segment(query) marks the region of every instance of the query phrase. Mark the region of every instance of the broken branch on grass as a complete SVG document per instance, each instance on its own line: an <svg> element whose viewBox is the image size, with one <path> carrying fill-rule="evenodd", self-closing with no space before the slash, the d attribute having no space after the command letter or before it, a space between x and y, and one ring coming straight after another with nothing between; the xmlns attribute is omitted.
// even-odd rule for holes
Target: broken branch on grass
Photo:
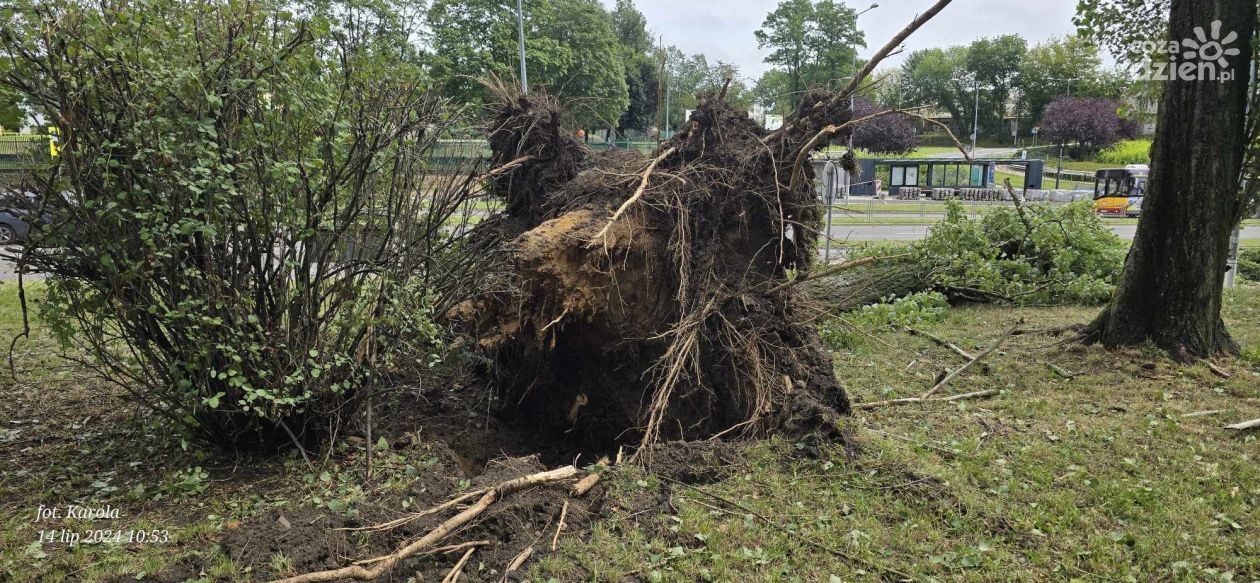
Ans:
<svg viewBox="0 0 1260 583"><path fill-rule="evenodd" d="M631 206L640 199L645 191L651 176L657 165L667 157L675 152L675 147L670 147L663 152L651 161L641 175L640 184L630 198L623 202L600 231L593 237L588 246L592 246L597 242L602 240L612 226L626 211Z"/></svg>
<svg viewBox="0 0 1260 583"><path fill-rule="evenodd" d="M851 405L855 409L867 409L893 405L927 402L945 402L987 397L996 395L1001 392L996 389L988 389L984 390L960 394L947 397L930 398L918 397L911 397L871 402L858 403Z"/></svg>
<svg viewBox="0 0 1260 583"><path fill-rule="evenodd" d="M368 568L357 564L337 569L314 572L278 580L274 583L307 583L345 579L370 580L378 578L403 560L425 549L471 521L504 496L528 488L573 478L579 471L571 465L520 477L500 483L486 491L477 503L442 523L421 538L404 546L391 554L381 557L374 567Z"/></svg>
<svg viewBox="0 0 1260 583"><path fill-rule="evenodd" d="M1219 409L1217 410L1206 410L1198 411L1187 413L1181 415L1182 418L1189 418L1213 415L1220 414L1228 411L1225 409Z"/></svg>
<svg viewBox="0 0 1260 583"><path fill-rule="evenodd" d="M1053 363L1047 363L1047 366L1056 374L1068 380L1072 380L1076 375L1072 373Z"/></svg>
<svg viewBox="0 0 1260 583"><path fill-rule="evenodd" d="M921 336L930 340L939 345L949 349L965 359L970 360L974 360L975 356L952 343L932 334L928 332L915 329L907 325L905 329L909 334L914 335Z"/></svg>
<svg viewBox="0 0 1260 583"><path fill-rule="evenodd" d="M1249 429L1260 428L1260 418L1228 425L1224 428L1234 430L1245 430Z"/></svg>
<svg viewBox="0 0 1260 583"><path fill-rule="evenodd" d="M1005 340L1011 336L1018 327L1023 323L1022 317L1009 329L1001 336L991 344L989 348L977 355L962 366L946 375L943 379L921 396L925 400L933 395L964 371L989 354L996 350Z"/></svg>
<svg viewBox="0 0 1260 583"><path fill-rule="evenodd" d="M1233 374L1229 372L1222 369L1209 360L1204 360L1204 362L1211 372L1223 378L1227 379L1232 378Z"/></svg>

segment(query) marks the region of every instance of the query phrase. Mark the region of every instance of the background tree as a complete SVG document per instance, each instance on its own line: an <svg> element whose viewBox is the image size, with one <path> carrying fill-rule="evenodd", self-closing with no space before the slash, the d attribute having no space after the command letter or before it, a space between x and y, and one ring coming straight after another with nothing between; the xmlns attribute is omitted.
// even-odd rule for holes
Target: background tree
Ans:
<svg viewBox="0 0 1260 583"><path fill-rule="evenodd" d="M1071 78L1071 95L1079 97L1102 97L1118 99L1125 95L1126 90L1131 83L1120 73L1103 69L1101 56L1096 45L1083 37L1071 36L1060 39L1053 39L1035 46L1028 50L1020 64L1018 89L1020 94L1022 112L1034 125L1040 122L1044 110L1051 101L1066 94Z"/></svg>
<svg viewBox="0 0 1260 583"><path fill-rule="evenodd" d="M1103 98L1060 97L1050 102L1045 109L1041 124L1040 136L1047 142L1061 145L1074 144L1076 157L1083 158L1120 140L1136 137L1136 124L1118 116L1118 103L1114 100Z"/></svg>
<svg viewBox="0 0 1260 583"><path fill-rule="evenodd" d="M0 84L0 126L4 131L13 132L19 130L23 125L26 115L21 103L21 95L9 87ZM6 58L0 58L0 79L10 70L11 65Z"/></svg>
<svg viewBox="0 0 1260 583"><path fill-rule="evenodd" d="M628 92L628 106L618 121L616 129L620 134L629 131L647 132L654 123L657 106L658 64L654 58L651 37L646 27L646 19L631 0L618 0L611 14L614 31L618 40L622 61L625 67L625 75Z"/></svg>
<svg viewBox="0 0 1260 583"><path fill-rule="evenodd" d="M954 133L960 136L969 135L971 129L970 118L966 113L972 108L963 104L969 96L967 89L957 79L965 70L967 47L956 47L923 49L910 54L903 63L901 77L905 103L919 105L935 105L951 116Z"/></svg>
<svg viewBox="0 0 1260 583"><path fill-rule="evenodd" d="M913 150L917 145L915 131L912 123L906 116L894 114L877 117L858 125L854 131L853 138L854 147L876 154L904 154ZM887 105L878 105L867 99L856 99L854 106L854 117L862 117L890 109Z"/></svg>
<svg viewBox="0 0 1260 583"><path fill-rule="evenodd" d="M772 49L765 61L783 70L789 82L788 100L793 107L800 92L815 84L835 88L837 82L855 73L856 47L865 46L864 35L856 28L856 11L843 4L838 4L832 0L823 0L815 4L809 0L785 0L766 16L761 27L754 34L760 48Z"/></svg>
<svg viewBox="0 0 1260 583"><path fill-rule="evenodd" d="M629 101L624 64L612 17L596 0L526 0L524 4L526 35L526 54L530 83L568 102L580 126L615 127ZM427 20L432 51L432 76L444 93L460 102L485 103L487 92L477 79L493 75L506 79L517 79L519 66L514 2L506 0L437 0L428 11Z"/></svg>
<svg viewBox="0 0 1260 583"><path fill-rule="evenodd" d="M1194 38L1196 26L1208 31L1212 21L1220 21L1228 27L1219 34L1237 33L1238 55L1225 55L1226 65L1238 73L1233 81L1176 79L1165 82L1153 146L1150 183L1133 244L1111 302L1087 329L1085 337L1109 347L1138 345L1150 341L1181 359L1238 353L1238 347L1229 334L1220 316L1230 233L1241 219L1249 201L1239 185L1246 153L1255 137L1255 122L1246 119L1248 100L1255 101L1255 87L1249 87L1249 63L1253 55L1258 5L1252 0L1173 0L1170 12L1168 38Z"/></svg>

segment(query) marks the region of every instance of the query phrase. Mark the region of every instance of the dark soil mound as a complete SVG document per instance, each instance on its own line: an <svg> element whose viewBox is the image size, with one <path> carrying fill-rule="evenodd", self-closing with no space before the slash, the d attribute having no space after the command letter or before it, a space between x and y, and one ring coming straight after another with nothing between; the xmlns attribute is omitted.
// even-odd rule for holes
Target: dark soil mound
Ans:
<svg viewBox="0 0 1260 583"><path fill-rule="evenodd" d="M777 431L837 431L835 419L850 410L800 292L786 282L809 273L815 256L820 209L805 167L803 180L791 180L796 159L822 126L847 120L847 102L819 89L804 96L799 110L782 129L770 135L719 95L704 96L685 128L649 158L622 152L596 155L560 129L555 103L544 97L503 95L505 104L491 125L495 192L509 201L503 237L511 242L513 292L489 294L461 307L452 315L469 326L492 359L501 412L543 434L562 434L593 447L700 438L728 432L755 436Z"/></svg>

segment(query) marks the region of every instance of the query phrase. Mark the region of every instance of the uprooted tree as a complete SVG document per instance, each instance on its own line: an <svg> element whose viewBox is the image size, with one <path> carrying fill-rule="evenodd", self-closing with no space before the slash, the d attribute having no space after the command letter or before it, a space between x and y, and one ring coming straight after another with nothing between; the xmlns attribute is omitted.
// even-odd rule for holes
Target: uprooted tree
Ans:
<svg viewBox="0 0 1260 583"><path fill-rule="evenodd" d="M820 343L802 292L792 283L812 271L821 213L805 161L812 150L851 131L849 100L871 68L950 1L940 0L882 49L853 82L835 94L819 88L806 93L780 129L768 133L724 101L724 89L704 97L684 128L649 158L626 151L592 154L562 129L559 106L546 96L523 96L499 86L502 106L488 128L495 170L492 190L506 200L507 217L488 227L511 240L513 292L488 294L463 306L455 315L475 325L480 346L491 351L503 409L548 430L577 430L591 445L636 438L646 445L658 439L694 438L735 431L751 435L818 428L836 430L836 416L849 412L849 402L835 378L830 357Z"/></svg>

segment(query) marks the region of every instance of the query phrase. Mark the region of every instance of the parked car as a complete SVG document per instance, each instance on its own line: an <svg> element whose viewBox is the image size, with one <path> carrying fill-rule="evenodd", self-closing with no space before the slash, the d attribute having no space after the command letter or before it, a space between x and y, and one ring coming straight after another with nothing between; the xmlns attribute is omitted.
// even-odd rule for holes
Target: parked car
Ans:
<svg viewBox="0 0 1260 583"><path fill-rule="evenodd" d="M14 214L14 212L8 209L0 209L0 245L7 245L19 243L25 241L30 231L30 225Z"/></svg>

